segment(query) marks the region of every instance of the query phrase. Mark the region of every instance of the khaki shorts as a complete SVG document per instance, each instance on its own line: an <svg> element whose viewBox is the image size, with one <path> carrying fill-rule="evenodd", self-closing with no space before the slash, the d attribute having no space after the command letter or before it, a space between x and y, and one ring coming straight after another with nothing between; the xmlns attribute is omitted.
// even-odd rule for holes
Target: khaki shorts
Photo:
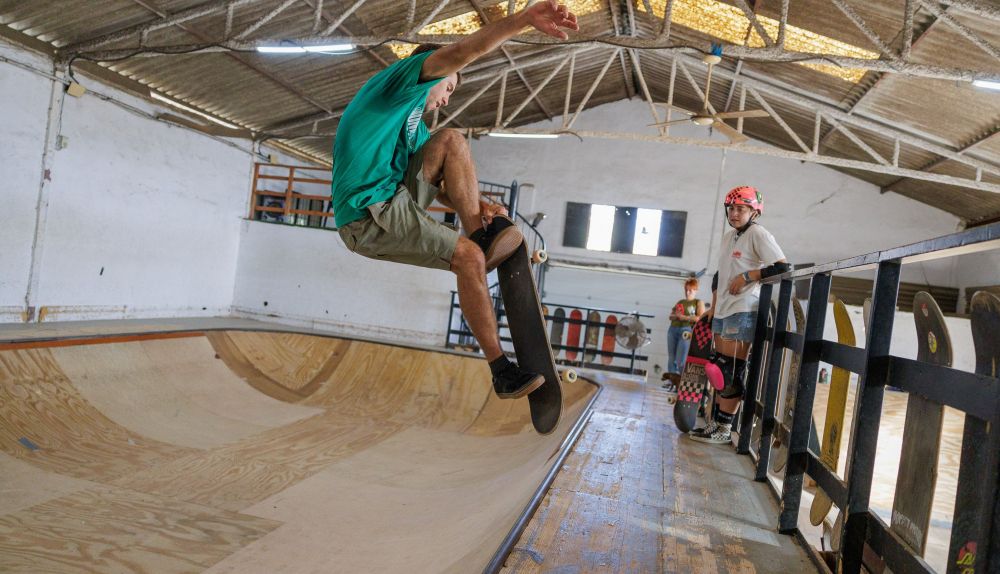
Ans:
<svg viewBox="0 0 1000 574"><path fill-rule="evenodd" d="M339 233L346 246L353 252L374 259L450 271L452 258L460 235L456 230L433 219L426 210L438 194L438 188L424 180L422 173L422 149L410 158L409 168L404 179L391 200L368 206L369 216L338 228Z"/></svg>

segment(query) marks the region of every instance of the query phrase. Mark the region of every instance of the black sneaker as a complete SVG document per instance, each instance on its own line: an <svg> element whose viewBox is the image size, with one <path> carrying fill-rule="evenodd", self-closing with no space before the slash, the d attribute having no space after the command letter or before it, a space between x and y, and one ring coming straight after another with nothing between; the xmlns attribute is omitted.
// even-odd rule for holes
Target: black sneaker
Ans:
<svg viewBox="0 0 1000 574"><path fill-rule="evenodd" d="M498 397L502 399L515 399L523 397L541 386L546 381L542 375L524 371L515 364L511 362L493 377L493 386Z"/></svg>
<svg viewBox="0 0 1000 574"><path fill-rule="evenodd" d="M511 219L505 216L496 215L488 226L472 233L469 238L480 246L485 255L487 273L491 271L513 254L523 241L523 235Z"/></svg>

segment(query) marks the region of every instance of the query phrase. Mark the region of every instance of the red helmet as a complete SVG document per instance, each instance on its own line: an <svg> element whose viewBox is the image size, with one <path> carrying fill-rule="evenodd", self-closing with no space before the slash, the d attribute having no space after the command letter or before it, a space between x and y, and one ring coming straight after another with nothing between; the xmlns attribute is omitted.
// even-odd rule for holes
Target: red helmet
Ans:
<svg viewBox="0 0 1000 574"><path fill-rule="evenodd" d="M755 188L751 186L739 186L732 189L725 198L723 206L727 208L731 205L744 205L748 206L762 214L763 210L763 201L762 194Z"/></svg>

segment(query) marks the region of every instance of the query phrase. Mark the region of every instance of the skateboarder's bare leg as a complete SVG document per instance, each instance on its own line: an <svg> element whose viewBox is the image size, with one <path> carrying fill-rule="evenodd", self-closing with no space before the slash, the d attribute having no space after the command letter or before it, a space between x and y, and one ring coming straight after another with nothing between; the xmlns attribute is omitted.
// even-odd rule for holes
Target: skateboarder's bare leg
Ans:
<svg viewBox="0 0 1000 574"><path fill-rule="evenodd" d="M462 312L487 359L491 362L502 355L497 332L497 325L486 280L485 258L481 249L470 240L460 236L451 263L451 268L457 277L457 288Z"/></svg>
<svg viewBox="0 0 1000 574"><path fill-rule="evenodd" d="M452 208L457 212L467 235L483 227L477 176L468 143L458 131L445 129L435 134L425 145L423 169L424 178L442 189L437 198L442 203Z"/></svg>

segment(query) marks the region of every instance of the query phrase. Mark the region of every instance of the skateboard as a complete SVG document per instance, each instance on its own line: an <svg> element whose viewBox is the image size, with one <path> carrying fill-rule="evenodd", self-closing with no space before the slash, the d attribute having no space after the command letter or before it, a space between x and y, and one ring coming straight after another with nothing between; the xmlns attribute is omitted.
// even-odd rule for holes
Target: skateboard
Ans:
<svg viewBox="0 0 1000 574"><path fill-rule="evenodd" d="M565 318L566 314L564 309L560 307L555 310L551 326L550 345L553 349L553 356L557 358L561 351L562 339L565 322Z"/></svg>
<svg viewBox="0 0 1000 574"><path fill-rule="evenodd" d="M899 537L919 556L923 555L926 544L938 466L939 445L941 440L944 407L911 392L908 398L903 434L901 455L891 518L890 530ZM913 308L918 344L917 361L950 367L952 363L952 353L950 337L943 316L937 303L929 293L921 291L914 296Z"/></svg>
<svg viewBox="0 0 1000 574"><path fill-rule="evenodd" d="M753 449L759 453L760 444L763 428L763 421L759 418L755 416L753 426L751 433L751 444ZM777 304L773 300L770 307L770 315L767 323L768 329L772 329L776 323L777 313ZM759 387L759 397L754 397L754 399L759 399L763 404L763 398L766 391L761 383ZM766 357L770 352L770 345L769 341L765 340L764 348L762 357ZM784 354L778 364L783 364L784 358ZM760 380L764 380L763 373ZM789 321L788 325L790 328L791 324Z"/></svg>
<svg viewBox="0 0 1000 574"><path fill-rule="evenodd" d="M963 446L960 462L949 562L958 565L957 572L972 572L975 568L975 553L970 556L969 549L986 546L988 542L977 537L982 535L982 524L987 521L991 510L988 504L983 504L983 492L989 492L990 474L995 473L996 455L989 456L980 445L987 443L990 431L990 423L967 415L962 439ZM1000 376L1000 297L987 291L978 291L972 296L969 307L971 328L975 355L975 374L995 378ZM966 444L976 445L968 449L964 448Z"/></svg>
<svg viewBox="0 0 1000 574"><path fill-rule="evenodd" d="M587 317L587 326L585 332L585 347L584 358L586 362L590 363L594 361L596 357L596 351L599 345L600 324L601 318L599 313L595 311L591 311Z"/></svg>
<svg viewBox="0 0 1000 574"><path fill-rule="evenodd" d="M569 361L576 361L579 352L581 327L583 316L582 312L575 308L570 314L570 319L567 336L567 343L566 356Z"/></svg>
<svg viewBox="0 0 1000 574"><path fill-rule="evenodd" d="M838 464L851 372L835 366L832 371L820 457L823 463L836 472ZM856 346L855 333L846 307L839 298L835 298L833 311L839 344ZM810 509L810 523L815 526L822 523L832 506L832 501L823 490L819 488Z"/></svg>
<svg viewBox="0 0 1000 574"><path fill-rule="evenodd" d="M615 330L617 323L617 317L609 314L606 318L606 324L604 330L604 335L601 350L603 353L612 353L615 349L616 338L615 337ZM601 355L601 363L606 366L611 365L614 359L613 355L607 354Z"/></svg>
<svg viewBox="0 0 1000 574"><path fill-rule="evenodd" d="M789 429L792 423L792 415L794 411L797 386L801 364L801 354L790 352L791 356L787 379L784 386L784 395L785 399L783 410L779 411L782 424L778 425L775 432L771 459L773 472L779 473L783 470L787 462L788 456L787 446ZM795 325L795 332L801 335L805 333L805 314L799 299L792 297L792 308ZM809 449L815 452L820 452L819 440L815 428L816 424L811 424L810 429Z"/></svg>
<svg viewBox="0 0 1000 574"><path fill-rule="evenodd" d="M697 417L702 405L703 399L709 384L705 371L705 366L711 353L713 337L711 327L711 320L706 316L699 320L693 328L691 343L684 370L681 375L676 397L670 396L667 401L674 405L674 420L677 427L681 432L686 433L693 429L697 421Z"/></svg>
<svg viewBox="0 0 1000 574"><path fill-rule="evenodd" d="M556 367L547 335L537 288L531 269L531 261L526 245L522 242L521 247L498 267L498 274L501 294L508 320L510 333L518 363L525 370L542 374L546 381L528 396L531 417L534 428L539 434L549 434L557 427L560 418L562 407L561 381L574 382L577 374L571 370L564 371L561 378Z"/></svg>

